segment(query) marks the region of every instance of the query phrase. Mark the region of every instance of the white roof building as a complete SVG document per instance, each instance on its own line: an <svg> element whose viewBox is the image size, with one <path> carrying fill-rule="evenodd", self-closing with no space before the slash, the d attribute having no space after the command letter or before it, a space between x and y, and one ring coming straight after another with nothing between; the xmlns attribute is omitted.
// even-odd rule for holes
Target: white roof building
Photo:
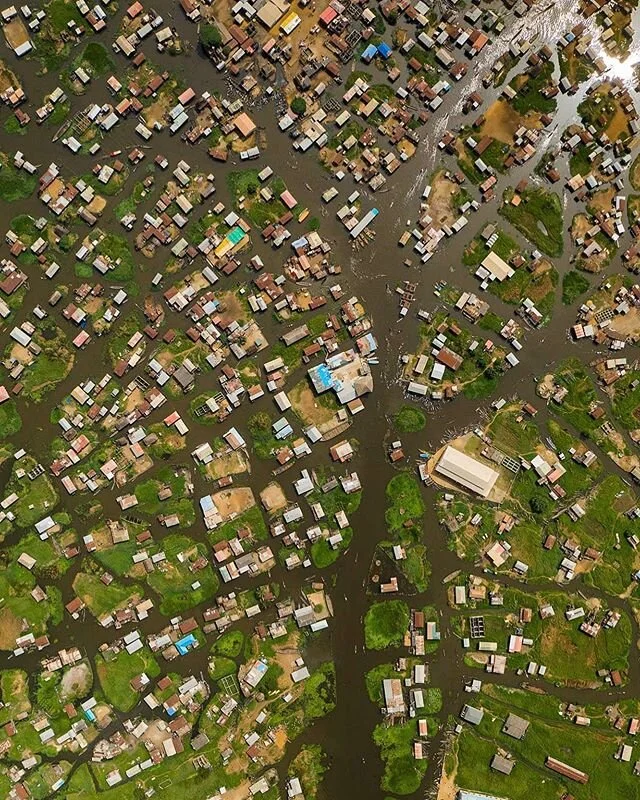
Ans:
<svg viewBox="0 0 640 800"><path fill-rule="evenodd" d="M437 473L471 491L485 498L489 495L499 476L498 472L481 462L448 445L435 468Z"/></svg>

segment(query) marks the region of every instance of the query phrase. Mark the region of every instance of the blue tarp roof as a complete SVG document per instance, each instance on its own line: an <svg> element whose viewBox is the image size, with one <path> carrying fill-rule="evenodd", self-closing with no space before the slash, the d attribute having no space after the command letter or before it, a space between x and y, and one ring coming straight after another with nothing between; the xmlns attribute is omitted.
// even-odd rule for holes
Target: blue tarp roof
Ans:
<svg viewBox="0 0 640 800"><path fill-rule="evenodd" d="M392 50L390 46L383 42L377 46L377 50L380 55L381 56L386 59L391 55Z"/></svg>
<svg viewBox="0 0 640 800"><path fill-rule="evenodd" d="M175 645L180 655L184 655L188 652L190 648L197 644L197 641L192 633L189 633L181 639L177 641Z"/></svg>
<svg viewBox="0 0 640 800"><path fill-rule="evenodd" d="M322 364L317 366L315 370L314 369L315 374L314 378L319 384L325 388L330 388L334 383L334 379L329 368L324 364Z"/></svg>

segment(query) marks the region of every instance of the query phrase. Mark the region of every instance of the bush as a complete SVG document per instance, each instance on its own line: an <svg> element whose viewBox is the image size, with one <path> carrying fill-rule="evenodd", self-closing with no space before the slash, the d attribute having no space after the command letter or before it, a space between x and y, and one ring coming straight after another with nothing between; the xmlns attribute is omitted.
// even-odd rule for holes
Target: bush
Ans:
<svg viewBox="0 0 640 800"><path fill-rule="evenodd" d="M223 42L221 35L218 29L215 25L208 23L201 23L199 30L199 38L202 45L205 50L221 47Z"/></svg>
<svg viewBox="0 0 640 800"><path fill-rule="evenodd" d="M291 103L291 109L296 116L301 116L305 114L306 110L306 101L301 96L296 96Z"/></svg>
<svg viewBox="0 0 640 800"><path fill-rule="evenodd" d="M536 514L543 514L548 509L549 504L544 497L538 496L534 496L530 498L529 503L531 510Z"/></svg>

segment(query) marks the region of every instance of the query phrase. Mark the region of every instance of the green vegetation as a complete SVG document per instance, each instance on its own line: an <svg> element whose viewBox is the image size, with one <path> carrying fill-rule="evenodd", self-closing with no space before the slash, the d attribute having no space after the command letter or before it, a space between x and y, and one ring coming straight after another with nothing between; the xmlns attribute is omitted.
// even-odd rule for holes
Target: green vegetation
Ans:
<svg viewBox="0 0 640 800"><path fill-rule="evenodd" d="M209 676L214 680L219 680L224 677L231 675L235 675L237 671L237 665L233 659L219 655L215 655L209 660L208 669Z"/></svg>
<svg viewBox="0 0 640 800"><path fill-rule="evenodd" d="M315 800L318 795L318 791L324 775L327 769L326 762L326 755L319 745L304 745L298 754L290 763L288 773L290 777L299 777L306 800Z"/></svg>
<svg viewBox="0 0 640 800"><path fill-rule="evenodd" d="M373 734L374 743L380 748L380 756L384 765L384 771L380 787L385 791L389 791L399 795L408 795L417 792L427 768L428 763L426 759L417 760L413 758L412 746L415 735L416 724L413 719L407 722L389 726L382 724L377 725Z"/></svg>
<svg viewBox="0 0 640 800"><path fill-rule="evenodd" d="M505 261L509 261L520 249L515 240L503 231L499 229L496 231L497 239L491 248L487 247L484 239L480 236L475 237L464 250L462 261L466 266L475 267L479 265L490 252L494 252Z"/></svg>
<svg viewBox="0 0 640 800"><path fill-rule="evenodd" d="M14 167L7 157L0 156L0 197L7 202L13 202L25 199L32 195L35 190L38 183L38 179L37 175L31 175L27 171Z"/></svg>
<svg viewBox="0 0 640 800"><path fill-rule="evenodd" d="M560 68L561 77L567 77L572 84L579 84L587 80L593 72L593 66L586 58L576 52L576 43L573 42L566 47L558 52L558 60Z"/></svg>
<svg viewBox="0 0 640 800"><path fill-rule="evenodd" d="M620 732L611 728L605 718L603 706L589 707L586 711L598 725L597 730L574 725L573 713L559 718L557 698L540 696L529 692L495 686L485 686L481 695L473 705L481 705L486 711L479 726L465 725L446 763L454 774L457 785L502 797L529 797L533 785L538 800L557 800L568 790L577 799L633 797L637 780L633 775L631 765L614 761L614 756L622 739ZM589 782L584 785L567 781L543 766L549 754L589 774ZM501 731L507 717L513 710L531 724L522 740L514 739ZM489 768L491 760L498 749L504 749L513 755L515 766L509 777Z"/></svg>
<svg viewBox="0 0 640 800"><path fill-rule="evenodd" d="M584 505L586 513L574 526L565 514L556 521L558 536L563 537L569 535L577 540L583 548L591 547L602 552L602 556L584 576L585 583L593 585L612 595L622 595L626 593L631 584L631 575L638 567L636 553L626 539L632 535L640 536L640 521L635 517L630 518L624 513L636 506L636 497L617 475L608 475L590 496Z"/></svg>
<svg viewBox="0 0 640 800"><path fill-rule="evenodd" d="M390 532L398 532L405 527L408 522L416 522L422 518L425 510L419 484L415 478L408 472L402 472L389 481L386 490L388 505L385 515L387 526Z"/></svg>
<svg viewBox="0 0 640 800"><path fill-rule="evenodd" d="M243 649L245 640L244 634L238 630L224 632L213 644L211 649L212 653L231 658L235 658L239 656Z"/></svg>
<svg viewBox="0 0 640 800"><path fill-rule="evenodd" d="M348 517L359 509L362 496L362 491L346 494L340 485L326 494L317 488L306 497L310 504L319 503L325 512L325 518L333 523L336 514L342 510ZM342 541L335 547L331 546L326 539L322 538L312 544L310 552L313 563L318 568L325 568L333 563L347 550L351 543L353 535L353 530L350 526L340 530ZM329 477L320 470L319 475L319 482L323 483Z"/></svg>
<svg viewBox="0 0 640 800"><path fill-rule="evenodd" d="M507 280L490 282L490 291L505 302L515 305L520 305L524 298L528 297L535 303L537 308L544 317L541 325L548 321L551 315L555 298L555 291L559 278L557 270L545 259L533 272L524 265L515 270L514 275Z"/></svg>
<svg viewBox="0 0 640 800"><path fill-rule="evenodd" d="M115 581L106 586L96 575L80 572L74 577L73 588L77 596L81 598L94 616L98 619L111 614L118 609L125 607L132 602L140 600L143 595L140 587L133 585L123 586Z"/></svg>
<svg viewBox="0 0 640 800"><path fill-rule="evenodd" d="M399 409L394 418L394 425L397 430L402 433L411 433L420 431L426 426L426 416L421 409L411 406L404 406Z"/></svg>
<svg viewBox="0 0 640 800"><path fill-rule="evenodd" d="M258 176L259 170L255 168L251 168L240 171L230 172L227 178L228 189L237 204L239 197L255 195L258 191L260 187L260 182Z"/></svg>
<svg viewBox="0 0 640 800"><path fill-rule="evenodd" d="M579 175L586 176L592 171L593 167L592 161L588 158L590 150L584 143L575 148L570 157L569 164L570 172L572 176Z"/></svg>
<svg viewBox="0 0 640 800"><path fill-rule="evenodd" d="M208 22L201 22L198 29L199 40L206 51L214 48L218 48L222 46L222 37L216 25Z"/></svg>
<svg viewBox="0 0 640 800"><path fill-rule="evenodd" d="M68 35L68 24L72 22L83 30L86 30L86 22L74 3L69 0L51 0L44 7L46 16L35 38L35 56L41 64L41 74L59 70L69 55L75 38Z"/></svg>
<svg viewBox="0 0 640 800"><path fill-rule="evenodd" d="M540 188L526 189L521 193L521 203L516 206L512 205L513 189L506 189L504 196L504 202L500 209L500 213L506 218L539 249L551 257L561 257L563 250L563 215L561 198L555 193Z"/></svg>
<svg viewBox="0 0 640 800"><path fill-rule="evenodd" d="M258 506L253 506L243 512L233 519L219 526L209 533L211 545L224 540L229 540L235 537L241 528L246 527L251 530L253 539L257 542L262 541L268 538L269 533L261 511Z"/></svg>
<svg viewBox="0 0 640 800"><path fill-rule="evenodd" d="M14 400L11 398L0 405L0 427L3 437L10 437L19 432L22 426L22 420Z"/></svg>
<svg viewBox="0 0 640 800"><path fill-rule="evenodd" d="M613 397L611 407L614 418L629 432L637 430L640 426L640 384L635 385L640 375L639 370L630 370L616 382L612 388Z"/></svg>
<svg viewBox="0 0 640 800"><path fill-rule="evenodd" d="M219 579L210 564L192 573L189 567L197 559L208 555L206 545L197 543L185 536L178 534L173 534L163 539L162 546L167 558L156 570L148 575L148 584L163 598L159 610L169 618L194 607L214 596L219 586ZM177 556L182 553L184 560L180 561ZM200 584L198 588L192 588L196 581Z"/></svg>
<svg viewBox="0 0 640 800"><path fill-rule="evenodd" d="M267 459L271 458L274 451L287 444L288 440L278 440L274 435L272 429L272 422L269 416L266 412L259 412L248 419L248 429L252 439L253 449L257 457L261 459Z"/></svg>
<svg viewBox="0 0 640 800"><path fill-rule="evenodd" d="M424 505L418 481L408 472L402 472L392 478L386 487L387 506L385 518L392 541L381 541L378 546L394 561L390 554L394 544L403 548L405 556L394 564L413 586L417 592L426 591L431 570L427 557L427 552L423 542L422 518L424 514Z"/></svg>
<svg viewBox="0 0 640 800"><path fill-rule="evenodd" d="M119 320L116 329L109 335L105 349L105 359L113 368L127 350L127 343L133 334L142 329L144 325L140 316L135 312Z"/></svg>
<svg viewBox="0 0 640 800"><path fill-rule="evenodd" d="M109 71L114 69L115 65L108 51L98 42L90 42L86 46L80 56L74 61L73 68L74 70L81 66L85 68L94 78L105 74Z"/></svg>
<svg viewBox="0 0 640 800"><path fill-rule="evenodd" d="M71 109L71 103L68 101L58 101L54 106L53 110L46 120L47 125L59 127L67 117Z"/></svg>
<svg viewBox="0 0 640 800"><path fill-rule="evenodd" d="M594 417L591 412L600 405L594 382L578 358L571 358L562 362L555 371L553 377L556 384L567 389L568 393L562 402L553 406L555 412L573 425L580 434L591 439L614 459L621 455L628 455L629 451L622 436L615 430L611 433L603 424L606 420L606 415L599 418Z"/></svg>
<svg viewBox="0 0 640 800"><path fill-rule="evenodd" d="M625 115L619 99L610 92L611 85L605 81L594 91L587 95L583 101L579 104L577 109L585 127L592 126L600 133L608 131L610 125L618 114L623 114L624 124L609 137L613 140L624 139L628 133L628 119Z"/></svg>
<svg viewBox="0 0 640 800"><path fill-rule="evenodd" d="M119 711L127 712L133 709L141 696L131 688L130 681L144 671L152 679L160 674L160 667L150 650L146 646L132 655L124 649L115 655L110 652L97 655L95 660L98 678L107 701Z"/></svg>
<svg viewBox="0 0 640 800"><path fill-rule="evenodd" d="M186 483L187 477L183 471L168 467L162 467L153 478L138 484L135 489L135 494L138 500L137 510L150 516L166 516L177 515L180 520L180 527L184 529L194 524L196 518L194 506L192 499L186 496ZM173 495L165 500L160 500L158 496L162 489L169 489Z"/></svg>
<svg viewBox="0 0 640 800"><path fill-rule="evenodd" d="M541 113L550 114L554 112L557 104L555 98L549 98L542 95L542 90L552 83L554 68L552 61L546 61L536 76L529 73L517 76L511 81L510 85L518 94L510 103L513 109L523 116L532 111Z"/></svg>
<svg viewBox="0 0 640 800"><path fill-rule="evenodd" d="M137 207L144 198L145 192L146 191L142 181L138 181L134 185L130 193L119 202L114 211L115 216L118 220L122 220L126 216L131 213L135 213Z"/></svg>
<svg viewBox="0 0 640 800"><path fill-rule="evenodd" d="M365 639L366 647L373 650L380 650L390 647L397 647L401 645L409 624L409 610L406 604L400 600L390 600L375 603L369 607L364 620Z"/></svg>
<svg viewBox="0 0 640 800"><path fill-rule="evenodd" d="M28 713L31 709L31 703L29 697L29 692L28 677L25 671L18 669L8 669L0 671L0 689L3 707L0 710L0 724L4 725L11 720L23 714Z"/></svg>
<svg viewBox="0 0 640 800"><path fill-rule="evenodd" d="M79 766L73 773L66 786L66 794L67 800L83 800L95 792L95 785L88 764L84 763Z"/></svg>
<svg viewBox="0 0 640 800"><path fill-rule="evenodd" d="M578 297L589 289L590 283L588 279L581 273L573 269L563 275L562 284L562 302L566 305L571 305Z"/></svg>
<svg viewBox="0 0 640 800"><path fill-rule="evenodd" d="M276 175L263 185L272 192L271 200L266 200L258 193L261 187L258 175L260 170L253 168L239 171L230 172L227 177L227 184L237 210L244 213L253 223L257 228L262 229L282 216L289 210L280 198L282 194L287 188L283 180ZM295 215L301 211L299 205L290 210Z"/></svg>
<svg viewBox="0 0 640 800"><path fill-rule="evenodd" d="M315 567L322 569L327 567L334 563L342 553L346 551L350 545L353 537L353 531L350 526L340 531L343 540L336 546L331 546L325 538L321 538L312 543L310 553L312 561Z"/></svg>
<svg viewBox="0 0 640 800"><path fill-rule="evenodd" d="M306 112L307 107L306 102L304 98L300 96L295 96L292 100L290 104L291 109L294 114L298 116L303 116Z"/></svg>
<svg viewBox="0 0 640 800"><path fill-rule="evenodd" d="M22 461L14 463L12 475L6 488L6 495L15 492L19 498L12 508L15 518L15 522L19 527L26 528L32 526L45 515L52 512L58 502L59 496L50 479L46 473L41 474L31 481L25 476L19 479L16 474L19 468L28 472L36 466L37 462L32 457L25 457Z"/></svg>
<svg viewBox="0 0 640 800"><path fill-rule="evenodd" d="M551 591L533 595L514 589L503 590L504 606L499 609L483 608L484 630L483 641L497 642L499 653L506 655L508 667L513 670L524 669L531 660L547 667L546 680L560 684L596 688L602 683L595 673L600 670L618 669L624 674L627 667L631 645L631 621L624 612L615 628L602 628L596 636L592 637L579 630L582 620L568 620L565 615L567 608L585 606L584 600L578 595ZM521 628L526 638L533 640L532 646L524 646L520 653L508 653L508 638ZM454 620L453 627L459 637L470 636L466 615ZM485 659L481 653L469 652L464 660L468 666L483 667ZM529 607L533 610L532 620L524 625L519 620L520 609ZM554 609L555 615L543 620L537 609L549 603ZM604 608L596 614L600 623L604 616Z"/></svg>
<svg viewBox="0 0 640 800"><path fill-rule="evenodd" d="M10 135L27 135L27 126L22 126L15 115L10 115L5 121L3 127L5 132Z"/></svg>
<svg viewBox="0 0 640 800"><path fill-rule="evenodd" d="M50 554L43 563L44 569L35 571L47 595L45 600L38 602L31 596L31 590L36 586L36 575L17 564L15 560L5 567L0 569L0 596L3 600L0 604L0 650L14 650L16 638L23 633L23 620L28 619L31 632L36 636L45 633L49 622L55 625L61 622L63 613L62 596L57 587L43 584L47 578L47 564L57 567ZM26 545L32 552L38 552L33 548L41 541L35 537L30 537ZM51 573L54 578L58 576L58 572L56 568ZM25 548L18 546L21 552ZM53 547L49 546L51 552Z"/></svg>
<svg viewBox="0 0 640 800"><path fill-rule="evenodd" d="M288 703L284 701L281 697L272 704L271 725L283 725L291 742L316 720L330 713L336 707L336 686L335 667L333 662L323 662L304 683L303 691L296 699ZM263 688L271 670L279 665L272 661L267 673L259 685ZM273 675L277 678L278 673L276 670Z"/></svg>
<svg viewBox="0 0 640 800"><path fill-rule="evenodd" d="M117 234L100 232L101 237L95 251L95 255L104 255L114 264L114 268L110 269L106 277L110 282L128 282L133 280L135 275L135 263L133 258L132 249L127 239ZM104 186L101 191L104 195ZM78 270L78 265L76 265L76 273ZM79 266L84 266L81 262ZM130 287L126 288L130 291Z"/></svg>
<svg viewBox="0 0 640 800"><path fill-rule="evenodd" d="M52 322L43 326L41 332L35 335L34 339L41 349L40 353L23 373L24 395L38 404L69 374L73 366L75 357L73 352L70 348L66 334Z"/></svg>

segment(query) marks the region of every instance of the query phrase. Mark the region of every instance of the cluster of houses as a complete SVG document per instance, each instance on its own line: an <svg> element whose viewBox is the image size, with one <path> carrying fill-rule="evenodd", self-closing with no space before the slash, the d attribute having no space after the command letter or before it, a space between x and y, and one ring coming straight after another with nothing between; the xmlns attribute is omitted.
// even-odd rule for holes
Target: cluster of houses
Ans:
<svg viewBox="0 0 640 800"><path fill-rule="evenodd" d="M590 339L598 346L607 345L610 350L623 350L627 342L634 343L638 337L633 321L640 303L640 287L637 283L630 286L622 285L614 291L612 285L606 281L601 288L604 290L597 295L597 300L603 299L605 303L597 302L595 297L584 302L578 309L578 322L570 329L575 340ZM627 364L626 359L611 359L614 363L612 368L623 367ZM627 317L632 324L617 326L617 319Z"/></svg>

